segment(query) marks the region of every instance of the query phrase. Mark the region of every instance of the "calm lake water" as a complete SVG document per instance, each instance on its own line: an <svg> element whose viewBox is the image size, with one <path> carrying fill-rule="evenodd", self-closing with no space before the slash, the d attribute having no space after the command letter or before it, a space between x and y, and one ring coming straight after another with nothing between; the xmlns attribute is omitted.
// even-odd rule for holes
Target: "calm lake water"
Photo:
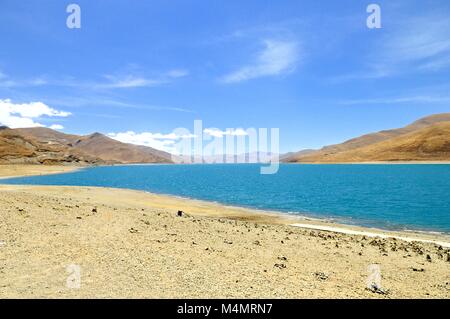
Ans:
<svg viewBox="0 0 450 319"><path fill-rule="evenodd" d="M96 186L134 189L213 201L239 206L278 211L307 216L331 219L340 222L389 229L404 229L434 231L450 233L450 165L296 165L282 164L277 175L260 175L260 164L218 164L216 165L146 165L103 167L90 168L71 173L53 175L18 178L0 181L5 184L62 185Z"/></svg>

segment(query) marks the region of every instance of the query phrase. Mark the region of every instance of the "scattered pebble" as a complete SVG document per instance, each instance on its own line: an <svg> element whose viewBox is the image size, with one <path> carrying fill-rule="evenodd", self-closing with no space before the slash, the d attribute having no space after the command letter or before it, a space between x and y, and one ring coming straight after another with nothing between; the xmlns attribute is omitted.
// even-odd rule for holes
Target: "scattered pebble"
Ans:
<svg viewBox="0 0 450 319"><path fill-rule="evenodd" d="M386 295L390 292L387 290L385 290L377 285L378 284L372 283L369 288L368 286L366 289L374 293L380 294L382 295Z"/></svg>
<svg viewBox="0 0 450 319"><path fill-rule="evenodd" d="M288 267L284 264L282 263L279 264L277 263L273 265L275 266L273 267L276 267L280 269L284 269Z"/></svg>
<svg viewBox="0 0 450 319"><path fill-rule="evenodd" d="M323 280L327 280L329 277L330 276L325 273L321 272L315 272L314 275L317 278L315 279Z"/></svg>

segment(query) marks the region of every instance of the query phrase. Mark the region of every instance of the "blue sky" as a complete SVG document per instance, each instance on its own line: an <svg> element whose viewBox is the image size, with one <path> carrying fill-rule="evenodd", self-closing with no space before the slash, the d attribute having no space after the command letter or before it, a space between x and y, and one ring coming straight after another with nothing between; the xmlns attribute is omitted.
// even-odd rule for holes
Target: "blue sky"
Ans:
<svg viewBox="0 0 450 319"><path fill-rule="evenodd" d="M40 125L57 128L69 133L85 134L97 131L107 134L134 131L134 139L155 147L177 127L192 129L194 120L201 119L205 127L225 128L280 128L281 152L317 147L342 141L364 133L401 126L425 115L450 111L450 2L446 0L410 1L360 1L356 0L326 1L266 1L260 0L228 1L147 1L101 0L92 1L30 0L26 1L0 0L0 121L11 126ZM81 8L81 29L69 29L66 25L66 6L76 2ZM382 29L368 29L366 6L375 2L381 6Z"/></svg>

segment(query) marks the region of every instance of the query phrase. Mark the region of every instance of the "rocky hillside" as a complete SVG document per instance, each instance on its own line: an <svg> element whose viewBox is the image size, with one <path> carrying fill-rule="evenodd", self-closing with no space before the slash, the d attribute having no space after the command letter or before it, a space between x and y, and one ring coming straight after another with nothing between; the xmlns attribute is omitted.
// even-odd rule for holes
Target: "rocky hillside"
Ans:
<svg viewBox="0 0 450 319"><path fill-rule="evenodd" d="M0 164L77 164L82 165L103 164L107 163L99 158L83 153L71 148L58 145L54 145L40 142L33 138L24 136L15 130L3 127L0 131Z"/></svg>
<svg viewBox="0 0 450 319"><path fill-rule="evenodd" d="M86 164L153 163L171 163L171 154L148 147L124 143L117 141L99 133L83 136L62 133L57 131L46 128L37 128L9 129L4 127L0 131L0 163L33 163L52 164L73 163Z"/></svg>

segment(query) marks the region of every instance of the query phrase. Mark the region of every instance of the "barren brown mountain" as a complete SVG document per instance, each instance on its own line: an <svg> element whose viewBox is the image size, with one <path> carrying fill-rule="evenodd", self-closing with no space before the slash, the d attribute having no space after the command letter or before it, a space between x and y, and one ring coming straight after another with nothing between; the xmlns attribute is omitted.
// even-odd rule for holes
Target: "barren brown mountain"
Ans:
<svg viewBox="0 0 450 319"><path fill-rule="evenodd" d="M74 147L84 152L101 158L105 160L123 163L172 163L171 154L148 147L124 143L117 141L99 133L95 133L87 136L84 136L75 142Z"/></svg>
<svg viewBox="0 0 450 319"><path fill-rule="evenodd" d="M29 162L30 156L32 158L36 157L36 150L39 150L39 158L45 158L45 153L48 152L47 157L52 153L55 163L63 161L55 154L59 153L63 156L70 155L76 156L73 162L108 164L121 163L171 163L171 154L148 147L124 143L117 141L99 133L83 136L62 133L57 131L46 128L23 128L21 129L6 129L2 130L4 149L0 149L0 158L6 159L3 162ZM39 160L32 161L32 163L39 163ZM11 158L10 153L16 154ZM24 147L25 143L29 147ZM31 154L35 151L35 155Z"/></svg>
<svg viewBox="0 0 450 319"><path fill-rule="evenodd" d="M403 128L383 131L365 135L347 141L341 144L333 145L325 147L320 150L307 154L286 158L286 162L355 162L392 161L446 161L450 160L450 113L431 115L421 119Z"/></svg>
<svg viewBox="0 0 450 319"><path fill-rule="evenodd" d="M3 127L0 130L0 164L77 164L81 165L98 164L104 164L105 161L72 148L58 144L43 143L29 136L22 135L19 131Z"/></svg>

